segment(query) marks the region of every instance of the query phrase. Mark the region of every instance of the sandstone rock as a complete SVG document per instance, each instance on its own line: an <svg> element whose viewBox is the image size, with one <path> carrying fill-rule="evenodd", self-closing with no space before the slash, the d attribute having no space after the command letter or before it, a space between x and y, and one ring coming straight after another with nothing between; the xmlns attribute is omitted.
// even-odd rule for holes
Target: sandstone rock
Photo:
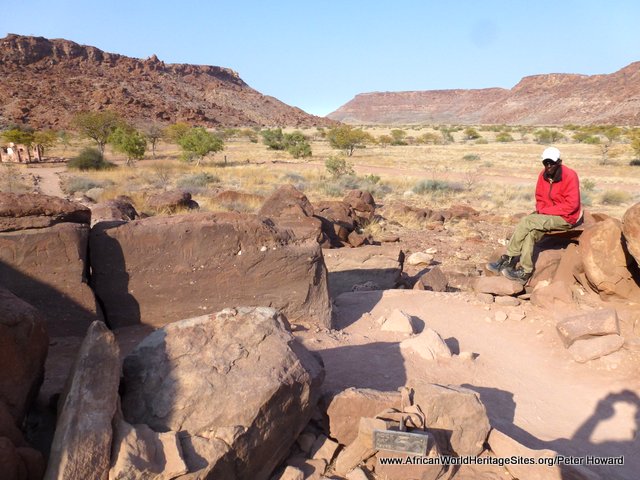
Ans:
<svg viewBox="0 0 640 480"><path fill-rule="evenodd" d="M372 242L369 236L363 233L359 233L358 231L354 230L348 236L348 241L351 246L355 247L359 247L366 244L371 244Z"/></svg>
<svg viewBox="0 0 640 480"><path fill-rule="evenodd" d="M381 331L387 331L411 334L416 332L417 328L412 316L398 309L394 309L389 315L379 320L381 324Z"/></svg>
<svg viewBox="0 0 640 480"><path fill-rule="evenodd" d="M166 213L174 213L180 209L198 209L199 207L198 203L193 200L190 192L179 190L173 190L149 196L146 201L148 207L156 211Z"/></svg>
<svg viewBox="0 0 640 480"><path fill-rule="evenodd" d="M341 201L326 201L319 202L314 205L315 216L321 220L323 231L330 241L331 246L336 247L342 246L342 242L346 242L350 233L355 230L357 225L355 212L350 206Z"/></svg>
<svg viewBox="0 0 640 480"><path fill-rule="evenodd" d="M445 221L457 220L473 218L478 216L479 212L467 205L458 204L450 206L444 213Z"/></svg>
<svg viewBox="0 0 640 480"><path fill-rule="evenodd" d="M158 433L150 429L147 425L141 424L133 426L123 420L122 415L119 411L114 422L114 429L111 466L109 473L109 480L145 480L151 478L158 480L170 480L189 471L183 459L179 440L175 432Z"/></svg>
<svg viewBox="0 0 640 480"><path fill-rule="evenodd" d="M526 458L553 458L558 454L551 450L535 450L526 447L500 431L494 428L489 432L488 442L491 450L495 453L496 457L507 458L513 456L520 456ZM514 463L505 465L505 467L513 477L531 480L561 480L564 478L559 466L557 465L550 466L546 465L521 465Z"/></svg>
<svg viewBox="0 0 640 480"><path fill-rule="evenodd" d="M44 376L44 366L48 349L48 336L46 331L45 318L39 311L4 288L0 288L0 366L0 405L0 409L7 411L13 419L14 427L22 422L24 416L30 405L37 395ZM0 436L10 436L16 446L19 446L14 436L0 430Z"/></svg>
<svg viewBox="0 0 640 480"><path fill-rule="evenodd" d="M91 211L85 206L61 198L39 194L20 194L0 192L0 232L42 228L49 227L56 224L69 222L70 223L89 224L91 219Z"/></svg>
<svg viewBox="0 0 640 480"><path fill-rule="evenodd" d="M400 343L400 349L402 353L410 351L418 355L425 360L436 360L440 358L450 358L452 355L450 349L439 334L434 330L430 328L425 328L418 336L405 340Z"/></svg>
<svg viewBox="0 0 640 480"><path fill-rule="evenodd" d="M524 286L518 283L519 282L512 281L502 276L481 276L476 279L473 287L475 292L482 293L488 293L496 295L516 295L524 291Z"/></svg>
<svg viewBox="0 0 640 480"><path fill-rule="evenodd" d="M8 438L14 446L19 447L27 445L15 419L14 419L9 410L3 401L0 401L0 437Z"/></svg>
<svg viewBox="0 0 640 480"><path fill-rule="evenodd" d="M123 195L112 200L96 204L91 207L91 226L92 226L101 221L130 221L139 218L138 212L135 209L131 202L132 201Z"/></svg>
<svg viewBox="0 0 640 480"><path fill-rule="evenodd" d="M320 459L324 460L328 465L332 460L339 446L338 443L330 439L324 435L320 435L316 440L313 445L310 452L312 459Z"/></svg>
<svg viewBox="0 0 640 480"><path fill-rule="evenodd" d="M329 275L329 289L330 295L333 299L340 294L351 291L354 285L361 284L372 281L379 285L381 289L390 289L396 286L401 276L404 259L404 255L400 247L396 245L390 245L378 246L364 246L354 249L333 249L324 251L324 259Z"/></svg>
<svg viewBox="0 0 640 480"><path fill-rule="evenodd" d="M287 461L288 466L292 466L302 472L305 480L322 480L327 467L326 461L322 459L308 459L300 457L293 457Z"/></svg>
<svg viewBox="0 0 640 480"><path fill-rule="evenodd" d="M610 335L596 336L584 338L576 340L568 347L568 351L576 362L583 363L608 355L619 350L624 345L624 338L619 335L612 334Z"/></svg>
<svg viewBox="0 0 640 480"><path fill-rule="evenodd" d="M476 392L459 386L446 386L421 383L415 385L414 403L420 406L426 417L426 423L434 434L440 450L444 453L451 451L458 455L478 455L483 449L490 427L485 408ZM443 431L449 431L444 435L439 434Z"/></svg>
<svg viewBox="0 0 640 480"><path fill-rule="evenodd" d="M290 321L329 327L331 318L330 303L327 287L327 276L320 247L315 241L298 241L288 232L279 230L269 221L248 214L226 213L196 213L171 217L153 217L117 226L98 224L91 233L92 284L105 309L105 314L112 328L141 323L158 327L187 317L236 305L269 305L283 310Z"/></svg>
<svg viewBox="0 0 640 480"><path fill-rule="evenodd" d="M597 335L620 334L617 314L615 309L603 309L567 318L557 323L556 328L565 346L568 347L576 340L582 337Z"/></svg>
<svg viewBox="0 0 640 480"><path fill-rule="evenodd" d="M179 431L185 459L190 471L203 467L194 461L205 461L211 469L219 459L232 469L232 474L240 478L265 479L284 458L309 419L320 392L323 370L317 360L286 331L286 320L275 309L261 307L228 309L217 314L194 318L170 324L147 336L124 361L124 394L122 404L125 419L130 423L145 423L156 431ZM214 442L215 458L209 457Z"/></svg>
<svg viewBox="0 0 640 480"><path fill-rule="evenodd" d="M330 397L326 400L327 406L327 414L329 421L330 436L335 439L341 444L348 445L352 443L358 435L361 417L373 417L385 409L394 408L400 408L401 396L397 391L382 392L378 390L349 388Z"/></svg>
<svg viewBox="0 0 640 480"><path fill-rule="evenodd" d="M488 293L478 293L477 292L476 297L481 303L489 304L493 304L494 302L494 297L492 294Z"/></svg>
<svg viewBox="0 0 640 480"><path fill-rule="evenodd" d="M372 281L368 281L362 284L357 284L352 287L352 291L354 292L373 291L382 290L382 288L376 283Z"/></svg>
<svg viewBox="0 0 640 480"><path fill-rule="evenodd" d="M7 437L0 437L0 466L2 469L2 478L8 480L25 480L27 472L25 467L13 443Z"/></svg>
<svg viewBox="0 0 640 480"><path fill-rule="evenodd" d="M444 274L440 268L436 266L421 276L418 282L422 284L425 290L437 292L446 292L448 285L448 277Z"/></svg>
<svg viewBox="0 0 640 480"><path fill-rule="evenodd" d="M361 417L357 425L356 437L339 453L334 465L334 469L337 474L343 476L352 470L359 464L365 461L376 453L373 443L373 431L376 429L385 430L390 426L389 422L379 419L367 417Z"/></svg>
<svg viewBox="0 0 640 480"><path fill-rule="evenodd" d="M213 198L216 203L229 207L230 205L237 204L248 205L257 204L262 205L266 199L263 196L239 191L229 190L225 190L216 194Z"/></svg>
<svg viewBox="0 0 640 480"><path fill-rule="evenodd" d="M303 471L293 466L289 465L285 469L283 473L276 480L304 480L305 476Z"/></svg>
<svg viewBox="0 0 640 480"><path fill-rule="evenodd" d="M625 212L622 218L622 230L628 251L634 258L637 264L640 265L640 203L636 203Z"/></svg>
<svg viewBox="0 0 640 480"><path fill-rule="evenodd" d="M288 184L280 187L269 197L265 201L258 213L259 216L268 217L274 220L278 227L291 230L298 239L312 239L319 242L322 230L322 222L318 219L313 217L314 213L314 208L306 196L292 185Z"/></svg>
<svg viewBox="0 0 640 480"><path fill-rule="evenodd" d="M89 234L88 224L62 223L45 228L0 233L0 284L42 312L47 319L47 327L50 337L74 335L79 336L84 335L91 321L102 318L92 291L87 284L87 245Z"/></svg>
<svg viewBox="0 0 640 480"><path fill-rule="evenodd" d="M406 264L414 266L425 265L430 265L433 260L433 255L423 252L415 252L408 256L406 260Z"/></svg>
<svg viewBox="0 0 640 480"><path fill-rule="evenodd" d="M46 473L45 480L69 480L83 478L107 478L109 468L112 437L112 421L116 411L120 378L119 350L113 333L109 331L103 322L96 321L91 324L79 350L77 358L58 405L58 418Z"/></svg>
<svg viewBox="0 0 640 480"><path fill-rule="evenodd" d="M316 440L316 436L312 433L308 432L304 432L297 438L296 442L300 448L303 452L308 454L311 450Z"/></svg>
<svg viewBox="0 0 640 480"><path fill-rule="evenodd" d="M346 474L346 479L349 480L368 480L369 477L365 474L363 470L359 468L356 468Z"/></svg>
<svg viewBox="0 0 640 480"><path fill-rule="evenodd" d="M636 301L640 300L640 288L628 268L632 260L623 247L621 223L615 219L610 218L585 229L580 238L579 248L583 261L586 277L593 288L605 298L613 296Z"/></svg>
<svg viewBox="0 0 640 480"><path fill-rule="evenodd" d="M519 306L521 302L520 301L520 300L514 297L510 296L496 296L495 299L495 304L502 306Z"/></svg>
<svg viewBox="0 0 640 480"><path fill-rule="evenodd" d="M497 310L496 312L495 310L494 317L495 321L499 322L500 323L505 322L508 318L508 314L505 312L501 310Z"/></svg>
<svg viewBox="0 0 640 480"><path fill-rule="evenodd" d="M367 191L355 190L350 190L343 199L343 202L351 207L354 211L356 216L359 220L360 223L368 222L373 218L375 211L375 202L371 194Z"/></svg>
<svg viewBox="0 0 640 480"><path fill-rule="evenodd" d="M534 305L552 310L559 304L572 305L574 304L572 291L564 281L555 281L552 283L540 282L535 286L530 298L531 303Z"/></svg>
<svg viewBox="0 0 640 480"><path fill-rule="evenodd" d="M26 470L26 480L40 480L44 477L46 465L46 461L41 452L33 448L27 447L18 447L16 450Z"/></svg>

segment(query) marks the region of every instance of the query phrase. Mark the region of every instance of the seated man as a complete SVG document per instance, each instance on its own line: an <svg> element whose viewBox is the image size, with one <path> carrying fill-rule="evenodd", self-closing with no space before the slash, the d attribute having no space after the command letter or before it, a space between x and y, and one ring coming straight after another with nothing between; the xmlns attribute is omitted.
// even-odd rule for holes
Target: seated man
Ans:
<svg viewBox="0 0 640 480"><path fill-rule="evenodd" d="M542 154L542 162L545 168L539 175L535 192L536 202L536 212L523 217L517 225L508 245L506 255L502 255L498 261L487 264L487 269L495 273L501 273L506 277L525 285L532 274L534 267L532 258L535 243L539 241L546 232L568 230L580 223L582 219L579 180L576 172L563 165L560 156L560 151L554 147L548 147ZM516 268L518 257L520 266Z"/></svg>

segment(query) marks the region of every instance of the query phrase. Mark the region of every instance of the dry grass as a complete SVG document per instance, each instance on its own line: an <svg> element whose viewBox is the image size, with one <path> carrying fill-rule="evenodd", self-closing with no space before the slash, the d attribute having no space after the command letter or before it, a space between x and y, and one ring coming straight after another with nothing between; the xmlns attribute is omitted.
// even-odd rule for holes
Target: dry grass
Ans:
<svg viewBox="0 0 640 480"><path fill-rule="evenodd" d="M302 130L311 140L313 156L305 160L294 160L287 152L269 150L261 143L252 143L247 138L228 139L224 150L198 167L179 161L180 153L176 146L160 143L156 160L146 159L130 167L123 166L125 160L107 149L107 158L119 164L119 168L109 171L71 174L114 184L105 188L102 200L125 194L144 205L144 198L153 192L182 187L191 191L194 198L208 209L243 209L254 212L256 205L217 205L212 200L211 191L227 189L267 195L283 183L292 183L314 201L339 198L350 188L370 189L379 203L398 200L417 207L442 208L458 203L467 203L479 210L500 214L531 211L534 204L533 192L537 175L541 168L539 156L544 146L533 142L531 134L523 136L514 130L510 133L516 141L505 143L495 142L496 132L477 127L478 132L489 142L484 144L463 140L462 129L452 132L455 143L441 145L369 146L356 150L350 160L357 176L332 179L324 167L325 160L336 153L316 128ZM620 217L628 206L638 201L640 178L629 162L633 155L627 144L616 145L607 165L602 165L601 146L572 143L559 143L566 165L576 170L585 183L590 203L588 208ZM402 127L363 127L375 138L390 132L392 128L403 128L410 137L417 138L425 133L441 134L432 127L406 126ZM420 183L449 184L449 188L419 191ZM68 149L66 155L71 156L87 143L81 142ZM624 192L612 196L608 191ZM211 177L211 183L202 179Z"/></svg>

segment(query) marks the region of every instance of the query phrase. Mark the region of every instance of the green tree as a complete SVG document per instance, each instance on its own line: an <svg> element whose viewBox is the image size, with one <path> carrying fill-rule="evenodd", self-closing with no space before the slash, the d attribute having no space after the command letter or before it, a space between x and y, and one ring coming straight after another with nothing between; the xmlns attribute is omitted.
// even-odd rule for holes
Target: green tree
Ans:
<svg viewBox="0 0 640 480"><path fill-rule="evenodd" d="M151 145L152 156L155 160L156 156L156 147L161 138L163 138L164 130L160 123L153 122L144 124L141 128L141 131L150 145Z"/></svg>
<svg viewBox="0 0 640 480"><path fill-rule="evenodd" d="M479 139L481 136L476 129L472 127L469 127L464 130L465 139L470 140L472 140Z"/></svg>
<svg viewBox="0 0 640 480"><path fill-rule="evenodd" d="M50 130L43 130L34 132L33 137L33 143L40 153L40 155L44 155L46 151L57 143L59 139L57 132Z"/></svg>
<svg viewBox="0 0 640 480"><path fill-rule="evenodd" d="M347 159L342 156L330 156L325 162L325 166L330 175L334 178L338 178L345 175L352 175L355 173L352 164L347 161Z"/></svg>
<svg viewBox="0 0 640 480"><path fill-rule="evenodd" d="M163 136L169 143L178 144L183 136L187 134L192 127L184 122L178 122L173 124L166 127L163 132Z"/></svg>
<svg viewBox="0 0 640 480"><path fill-rule="evenodd" d="M559 131L546 128L542 129L534 131L534 137L537 143L544 144L556 143L558 141L566 137Z"/></svg>
<svg viewBox="0 0 640 480"><path fill-rule="evenodd" d="M133 164L134 160L141 160L144 156L146 150L147 142L145 136L134 128L121 126L116 128L109 138L109 143L113 146L114 150L124 154L127 158L127 165Z"/></svg>
<svg viewBox="0 0 640 480"><path fill-rule="evenodd" d="M640 159L640 129L633 129L628 135L630 139L630 146L633 151L635 155L636 159Z"/></svg>
<svg viewBox="0 0 640 480"><path fill-rule="evenodd" d="M271 150L285 150L286 148L283 131L280 127L275 129L269 129L261 131L260 133L263 139L263 143Z"/></svg>
<svg viewBox="0 0 640 480"><path fill-rule="evenodd" d="M183 150L183 158L187 161L192 161L195 157L197 166L207 155L223 150L224 146L224 141L217 136L207 131L202 127L194 127L181 137L178 143Z"/></svg>
<svg viewBox="0 0 640 480"><path fill-rule="evenodd" d="M286 151L291 154L295 158L303 158L310 157L312 153L311 147L303 133L299 131L295 131L291 133L284 134L283 141Z"/></svg>
<svg viewBox="0 0 640 480"><path fill-rule="evenodd" d="M341 125L330 129L327 133L327 137L331 146L336 149L343 150L347 156L352 156L353 152L355 148L364 146L367 143L373 141L372 136L361 129L357 129L349 125Z"/></svg>
<svg viewBox="0 0 640 480"><path fill-rule="evenodd" d="M407 134L404 130L398 129L393 129L390 133L392 140L391 145L396 146L400 146L407 145L405 138Z"/></svg>
<svg viewBox="0 0 640 480"><path fill-rule="evenodd" d="M109 140L109 138L116 128L123 125L123 119L115 112L107 110L96 112L81 112L75 115L73 119L73 124L80 134L95 141L101 154L104 155L104 149Z"/></svg>

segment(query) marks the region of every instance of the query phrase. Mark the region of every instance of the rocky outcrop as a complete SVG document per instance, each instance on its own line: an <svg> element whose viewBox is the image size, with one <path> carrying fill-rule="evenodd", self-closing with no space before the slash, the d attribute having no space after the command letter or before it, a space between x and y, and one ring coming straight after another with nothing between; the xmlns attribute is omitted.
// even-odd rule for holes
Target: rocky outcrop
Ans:
<svg viewBox="0 0 640 480"><path fill-rule="evenodd" d="M112 421L116 412L120 374L119 348L112 333L103 322L97 321L92 323L81 346L73 368L59 402L57 423L47 469L44 480L69 480L83 478L106 479L109 471L112 436Z"/></svg>
<svg viewBox="0 0 640 480"><path fill-rule="evenodd" d="M286 125L295 126L332 125L334 121L310 115L297 108L289 106L272 97L263 95L251 88L232 70L222 67L178 64L166 64L154 55L143 60L110 53L62 39L49 40L41 37L30 37L11 34L0 40L0 98L5 99L0 106L0 116L8 123L24 123L36 127L68 127L74 114L80 111L113 110L129 120L145 120L149 122L173 123L180 121L212 127L219 126Z"/></svg>
<svg viewBox="0 0 640 480"><path fill-rule="evenodd" d="M173 190L171 191L163 192L149 197L146 202L148 207L158 212L166 214L170 214L182 209L198 209L199 207L198 203L193 200L190 192L179 190Z"/></svg>
<svg viewBox="0 0 640 480"><path fill-rule="evenodd" d="M108 323L113 327L143 323L157 327L204 312L214 312L226 307L242 305L257 306L266 305L281 309L292 322L329 326L331 314L327 285L327 275L320 248L316 240L298 241L288 232L277 229L272 222L254 215L230 213L198 213L169 217L153 217L120 225L98 224L92 229L90 244L93 287L104 308Z"/></svg>
<svg viewBox="0 0 640 480"><path fill-rule="evenodd" d="M190 472L200 471L197 478L266 479L284 457L310 418L312 409L317 402L324 373L318 361L287 332L286 319L272 308L232 308L218 313L173 323L153 333L140 343L124 362L124 393L122 406L125 419L132 424L144 423L154 430L179 432L182 450Z"/></svg>
<svg viewBox="0 0 640 480"><path fill-rule="evenodd" d="M101 221L130 221L139 218L139 215L129 198L124 196L119 196L117 198L100 203L91 206L91 224L92 226Z"/></svg>
<svg viewBox="0 0 640 480"><path fill-rule="evenodd" d="M636 105L640 98L640 62L635 62L614 73L601 75L547 74L525 77L511 89L494 88L465 90L442 90L395 92L376 92L360 94L327 116L331 119L354 124L406 124L410 123L447 124L516 124L537 125L598 124L636 125L640 120Z"/></svg>
<svg viewBox="0 0 640 480"><path fill-rule="evenodd" d="M258 215L272 219L280 229L284 229L291 230L298 239L308 239L317 241L321 240L322 229L320 220L314 217L314 208L306 196L292 185L287 184L280 187L271 194L264 202L258 213Z"/></svg>
<svg viewBox="0 0 640 480"><path fill-rule="evenodd" d="M0 288L0 366L0 403L4 403L7 410L11 415L15 424L20 424L30 404L34 400L44 375L44 365L48 349L48 336L46 330L46 321L43 315L36 309L3 288Z"/></svg>
<svg viewBox="0 0 640 480"><path fill-rule="evenodd" d="M42 312L48 320L48 331L50 336L83 335L91 321L102 318L92 291L87 284L88 280L87 246L89 234L90 210L80 205L52 197L34 194L21 196L4 196L10 202L2 208L3 218L12 224L11 231L0 232L0 284Z"/></svg>
<svg viewBox="0 0 640 480"><path fill-rule="evenodd" d="M627 248L629 252L634 258L637 265L640 265L640 203L637 203L628 209L623 216L622 221L622 230Z"/></svg>

